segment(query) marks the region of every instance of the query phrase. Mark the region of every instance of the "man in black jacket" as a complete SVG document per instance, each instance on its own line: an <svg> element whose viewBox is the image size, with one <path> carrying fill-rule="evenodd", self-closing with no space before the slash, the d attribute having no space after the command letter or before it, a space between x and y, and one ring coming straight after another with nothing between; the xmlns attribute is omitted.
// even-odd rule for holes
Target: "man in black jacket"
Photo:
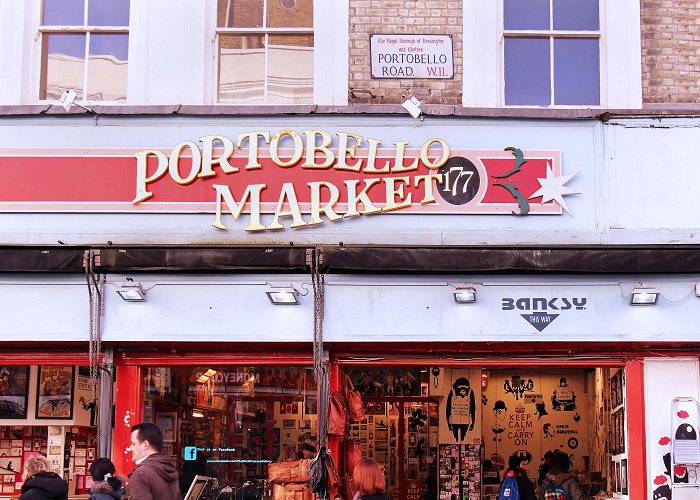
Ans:
<svg viewBox="0 0 700 500"><path fill-rule="evenodd" d="M535 489L533 484L529 479L527 475L527 471L521 467L522 459L520 456L509 456L509 468L504 476L504 480L508 476L508 472L512 471L514 473L518 487L518 489L520 500L536 500Z"/></svg>

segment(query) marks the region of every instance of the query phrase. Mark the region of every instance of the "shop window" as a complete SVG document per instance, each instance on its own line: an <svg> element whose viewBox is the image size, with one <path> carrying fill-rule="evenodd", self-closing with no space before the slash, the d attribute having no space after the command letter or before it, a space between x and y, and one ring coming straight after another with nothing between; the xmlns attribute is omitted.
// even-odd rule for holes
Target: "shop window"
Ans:
<svg viewBox="0 0 700 500"><path fill-rule="evenodd" d="M144 421L155 423L163 432L163 453L177 457L181 472L181 490L185 493L196 475L215 478L208 487L220 489L227 486L237 490L248 480L261 494L270 492L270 486L266 484L269 463L277 461L283 456L293 459L303 457L304 443L316 438L317 406L316 385L311 368L281 366L269 367L217 366L187 367L151 367L145 370Z"/></svg>
<svg viewBox="0 0 700 500"><path fill-rule="evenodd" d="M503 18L504 34L504 55L505 105L545 106L560 105L587 105L598 106L600 102L600 35L599 0L504 0Z"/></svg>
<svg viewBox="0 0 700 500"><path fill-rule="evenodd" d="M303 104L313 102L314 78L314 63L313 0L219 0L217 10L217 45L218 65L217 96L219 102L242 104Z"/></svg>
<svg viewBox="0 0 700 500"><path fill-rule="evenodd" d="M66 89L75 91L79 100L125 101L127 97L127 77L129 36L128 32L130 0L43 0L40 31L41 39L41 60L40 99L58 100Z"/></svg>
<svg viewBox="0 0 700 500"><path fill-rule="evenodd" d="M623 370L607 368L516 367L490 370L485 367L354 366L345 370L345 375L362 397L366 419L350 425L350 440L344 440L345 456L352 455L346 447L360 448L362 456L373 457L385 471L390 497L396 498L432 498L465 497L495 500L510 461L519 461L536 490L538 477L543 477L548 468L542 457L564 452L584 495L593 496L602 491L614 491L623 496L627 494L627 465Z"/></svg>

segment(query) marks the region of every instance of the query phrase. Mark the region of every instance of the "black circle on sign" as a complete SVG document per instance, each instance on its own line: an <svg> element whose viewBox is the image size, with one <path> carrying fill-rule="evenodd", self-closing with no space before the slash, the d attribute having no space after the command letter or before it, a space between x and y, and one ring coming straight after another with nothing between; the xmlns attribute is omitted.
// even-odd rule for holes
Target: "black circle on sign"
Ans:
<svg viewBox="0 0 700 500"><path fill-rule="evenodd" d="M479 173L475 165L469 160L463 157L453 157L448 159L446 163L438 169L437 173L442 175L442 182L437 183L437 191L442 198L447 202L454 205L463 205L474 199L479 190L480 184L480 180Z"/></svg>
<svg viewBox="0 0 700 500"><path fill-rule="evenodd" d="M568 444L569 448L574 449L576 449L578 446L578 439L574 437L570 438L569 437Z"/></svg>

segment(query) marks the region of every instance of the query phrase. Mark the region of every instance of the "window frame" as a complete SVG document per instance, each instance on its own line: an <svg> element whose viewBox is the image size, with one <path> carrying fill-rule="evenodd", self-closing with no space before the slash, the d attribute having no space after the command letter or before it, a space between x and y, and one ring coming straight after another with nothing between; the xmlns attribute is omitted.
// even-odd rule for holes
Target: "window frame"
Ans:
<svg viewBox="0 0 700 500"><path fill-rule="evenodd" d="M603 100L603 83L602 70L603 66L602 55L602 36L601 32L602 20L601 1L599 0L598 19L598 30L558 30L554 28L554 0L549 0L549 29L514 29L510 30L503 27L501 33L502 37L501 46L501 69L505 73L505 40L510 39L521 39L525 38L536 39L545 39L549 41L549 89L550 95L549 104L539 105L506 104L506 89L505 74L502 79L502 102L504 107L516 107L576 108L584 106L589 107L600 107ZM562 105L555 104L555 64L554 49L555 41L563 39L598 39L599 67L599 77L598 81L599 93L599 104L584 104ZM500 17L504 24L504 11Z"/></svg>
<svg viewBox="0 0 700 500"><path fill-rule="evenodd" d="M316 1L313 1L313 15L314 21L311 27L267 27L267 8L270 0L262 0L262 26L241 28L237 27L228 28L215 26L214 39L214 65L215 73L213 81L214 87L212 94L214 104L231 105L248 105L247 103L238 103L219 100L220 88L220 40L222 35L261 35L264 39L264 68L263 103L255 103L250 105L261 106L279 106L281 103L271 103L267 101L268 97L269 71L268 73L269 49L268 36L273 35L289 35L312 36L314 41L313 49L314 55L313 85L315 89L316 59L315 55L317 46L315 29L316 25ZM315 100L313 91L311 101L302 105L313 105ZM218 5L217 10L214 14L218 16Z"/></svg>
<svg viewBox="0 0 700 500"><path fill-rule="evenodd" d="M516 31L504 31L503 1L463 0L463 75L479 75L475 78L463 78L462 105L466 107L485 108L586 109L592 108L638 109L642 107L641 52L641 30L640 3L635 0L601 0L599 5L600 33L600 106L584 105L552 105L548 106L526 105L505 105L504 50L505 33L511 34ZM518 30L517 33L525 33L529 30Z"/></svg>
<svg viewBox="0 0 700 500"><path fill-rule="evenodd" d="M88 99L89 62L90 38L91 34L125 34L129 37L133 13L133 2L129 1L129 26L96 26L88 25L88 10L89 0L83 0L84 4L83 19L83 25L79 26L47 25L43 24L44 5L43 1L38 2L37 11L37 27L38 57L36 86L37 98L38 102L45 102L56 103L55 99L41 97L46 91L44 51L47 35L58 34L86 34L84 55L82 60L84 64L82 93L76 97L76 101L91 103L107 104L112 103L123 104L129 100L129 87L128 66L127 70L126 95L124 101L110 100ZM131 56L127 55L127 66ZM131 52L131 43L129 43L129 52Z"/></svg>

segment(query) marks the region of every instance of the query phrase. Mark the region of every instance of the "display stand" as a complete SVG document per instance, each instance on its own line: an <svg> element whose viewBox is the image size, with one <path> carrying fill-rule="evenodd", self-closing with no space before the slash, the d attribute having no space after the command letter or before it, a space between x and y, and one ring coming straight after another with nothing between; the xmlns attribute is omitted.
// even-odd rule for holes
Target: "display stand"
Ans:
<svg viewBox="0 0 700 500"><path fill-rule="evenodd" d="M672 404L671 462L672 481L671 486L672 490L691 488L700 489L700 482L690 482L688 469L695 469L695 481L698 481L697 473L700 468L700 440L698 436L698 423L700 419L700 404L696 399L689 397L678 397L673 399Z"/></svg>

